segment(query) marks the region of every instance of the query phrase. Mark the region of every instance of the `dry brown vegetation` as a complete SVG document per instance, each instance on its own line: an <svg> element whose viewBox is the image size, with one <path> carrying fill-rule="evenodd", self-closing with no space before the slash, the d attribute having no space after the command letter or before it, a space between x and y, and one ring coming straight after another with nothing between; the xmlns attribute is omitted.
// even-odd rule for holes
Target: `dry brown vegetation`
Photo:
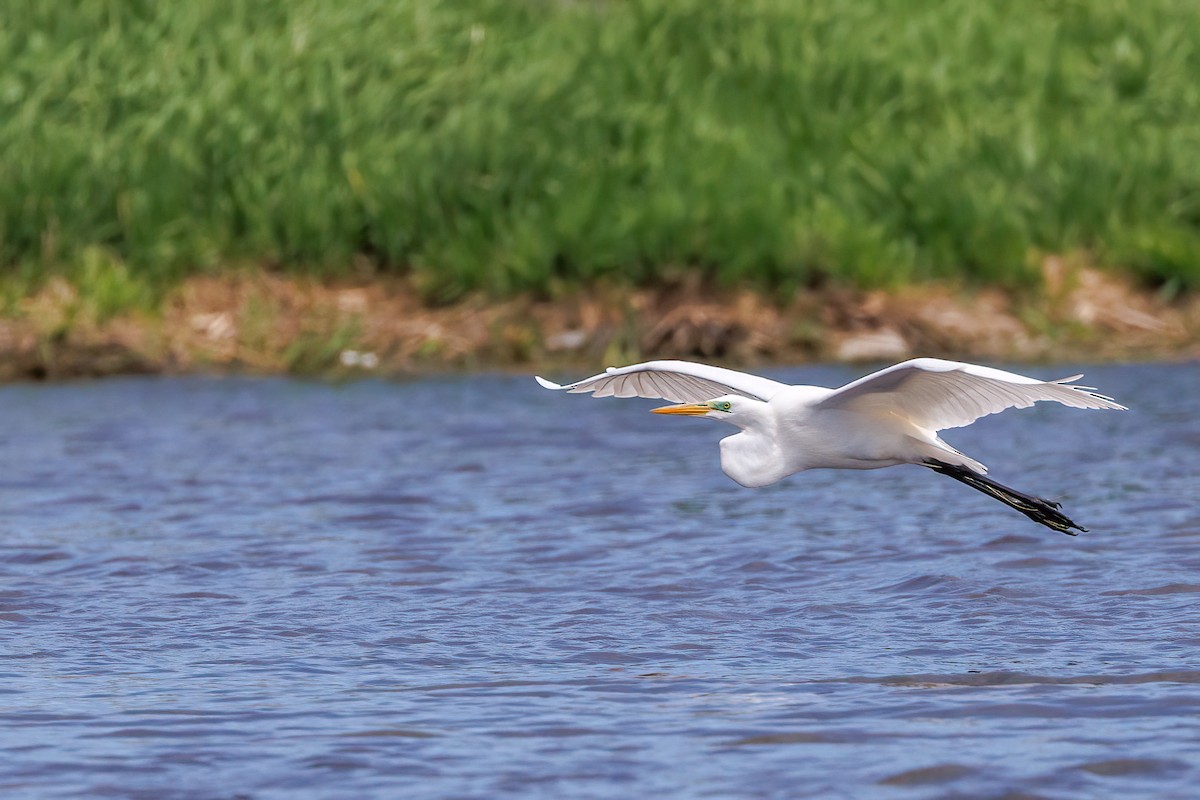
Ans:
<svg viewBox="0 0 1200 800"><path fill-rule="evenodd" d="M784 299L749 291L723 290L686 278L658 289L636 289L605 286L544 300L530 295L496 302L478 295L449 306L427 306L413 286L402 280L327 282L257 271L188 279L168 295L157 313L141 311L105 318L64 279L51 280L21 302L0 325L0 379L34 379L128 373L244 372L342 376L367 373L392 374L468 369L518 369L525 366L586 368L653 357L694 358L743 365L821 360L886 361L926 355L1005 361L1200 357L1200 297L1170 301L1118 275L1052 257L1044 262L1044 288L1031 298L998 289L963 290L945 285L914 286L891 292L831 288L801 292Z"/></svg>

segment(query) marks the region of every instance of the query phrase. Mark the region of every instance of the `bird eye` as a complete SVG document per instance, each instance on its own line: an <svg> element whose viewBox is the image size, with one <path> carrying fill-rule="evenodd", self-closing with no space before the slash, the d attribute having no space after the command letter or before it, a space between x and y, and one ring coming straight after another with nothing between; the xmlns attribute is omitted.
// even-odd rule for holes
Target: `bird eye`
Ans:
<svg viewBox="0 0 1200 800"><path fill-rule="evenodd" d="M731 402L726 401L721 404L722 410L727 412L731 410Z"/></svg>

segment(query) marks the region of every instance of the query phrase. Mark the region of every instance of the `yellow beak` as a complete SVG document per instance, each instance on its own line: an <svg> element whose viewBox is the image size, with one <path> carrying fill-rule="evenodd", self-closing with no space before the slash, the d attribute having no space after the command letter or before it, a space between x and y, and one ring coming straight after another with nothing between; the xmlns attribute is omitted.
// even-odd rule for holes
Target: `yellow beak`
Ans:
<svg viewBox="0 0 1200 800"><path fill-rule="evenodd" d="M694 416L703 416L714 410L707 405L695 404L681 404L655 408L652 413L661 414Z"/></svg>

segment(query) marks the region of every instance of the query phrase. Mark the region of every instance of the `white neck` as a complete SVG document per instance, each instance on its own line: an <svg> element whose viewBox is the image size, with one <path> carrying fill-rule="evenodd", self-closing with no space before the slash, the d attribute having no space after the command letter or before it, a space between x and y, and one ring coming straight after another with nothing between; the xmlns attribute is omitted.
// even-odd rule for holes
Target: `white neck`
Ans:
<svg viewBox="0 0 1200 800"><path fill-rule="evenodd" d="M722 470L732 479L746 487L760 487L776 482L790 473L783 453L778 445L776 417L768 403L744 404L736 415L725 421L742 429L742 432L726 438L720 442Z"/></svg>

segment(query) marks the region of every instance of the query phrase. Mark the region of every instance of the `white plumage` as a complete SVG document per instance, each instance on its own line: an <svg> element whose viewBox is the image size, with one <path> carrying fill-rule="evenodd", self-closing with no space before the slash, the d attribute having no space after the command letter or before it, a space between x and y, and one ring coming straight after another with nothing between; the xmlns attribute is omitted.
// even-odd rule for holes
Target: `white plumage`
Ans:
<svg viewBox="0 0 1200 800"><path fill-rule="evenodd" d="M621 368L609 367L604 373L564 386L536 377L539 384L548 389L563 390L573 393L592 392L595 397L639 397L651 399L664 399L679 403L697 403L727 394L738 395L757 400L766 401L788 385L769 379L720 367L685 361L663 360L647 362Z"/></svg>
<svg viewBox="0 0 1200 800"><path fill-rule="evenodd" d="M660 413L710 417L738 426L742 431L721 441L721 464L727 475L745 486L764 486L800 471L816 468L871 469L907 463L925 465L998 499L1057 531L1078 526L1057 511L1057 504L1017 492L983 477L986 467L940 440L940 430L965 426L983 416L1051 400L1073 408L1124 410L1123 406L1087 387L1070 384L1081 375L1054 381L1043 381L990 367L930 358L919 358L891 366L836 389L790 385L738 371L686 361L655 361L618 368L563 386L538 377L539 384L548 389L605 396L660 398L683 404L655 410Z"/></svg>

